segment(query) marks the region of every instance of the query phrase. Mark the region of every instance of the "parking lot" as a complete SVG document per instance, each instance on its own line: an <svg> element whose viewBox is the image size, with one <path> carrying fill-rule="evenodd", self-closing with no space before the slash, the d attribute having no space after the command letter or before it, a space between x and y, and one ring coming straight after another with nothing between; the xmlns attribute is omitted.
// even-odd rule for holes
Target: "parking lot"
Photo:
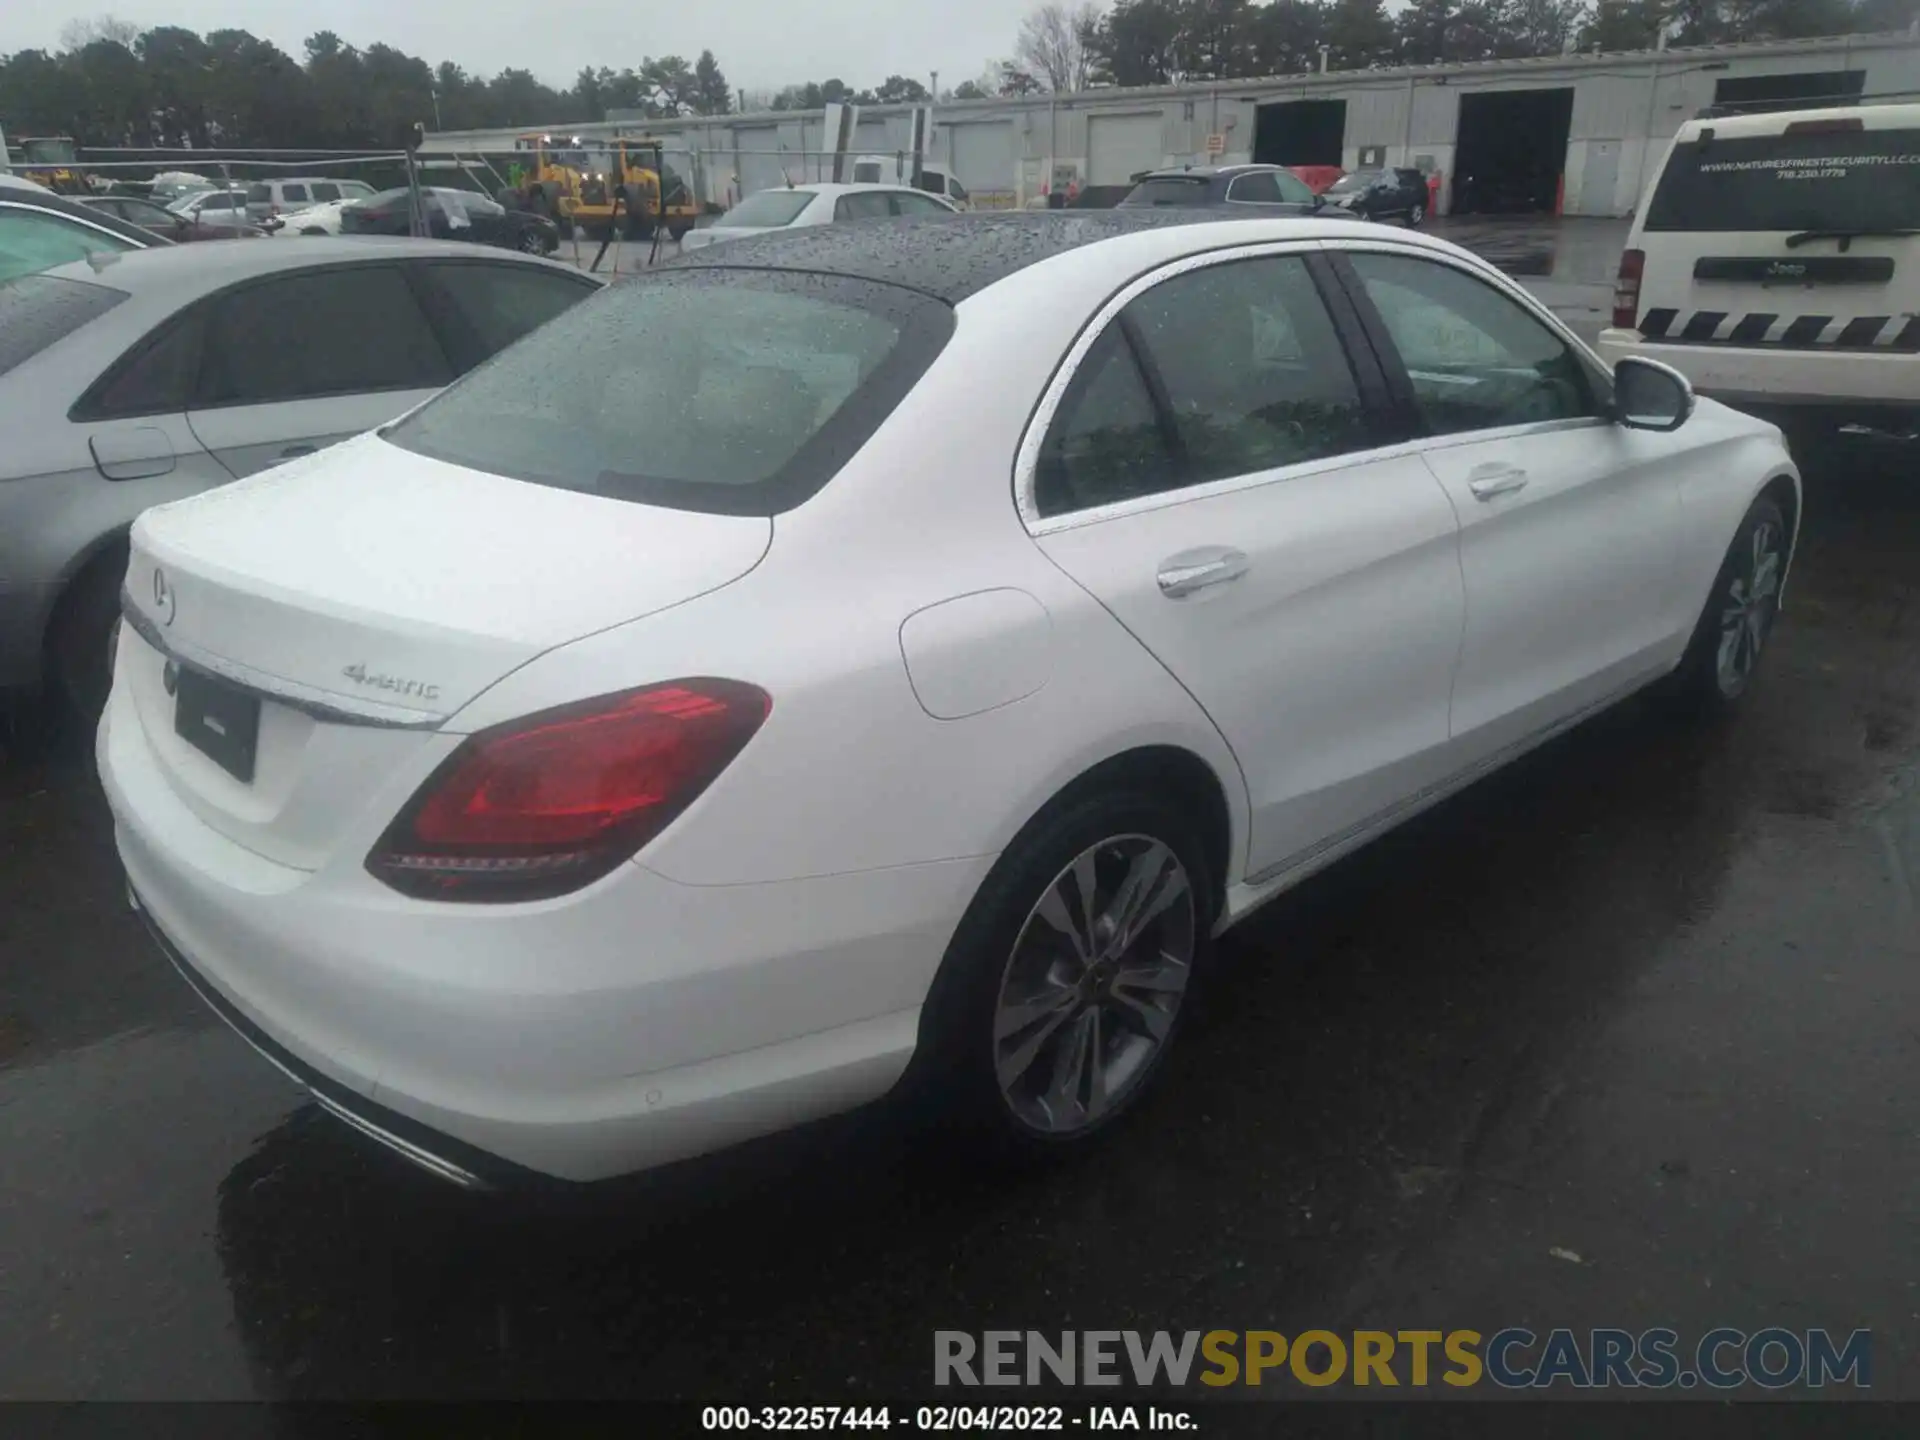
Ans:
<svg viewBox="0 0 1920 1440"><path fill-rule="evenodd" d="M1913 445L1852 434L1807 457L1806 528L1757 702L1729 729L1699 731L1638 700L1601 717L1304 885L1237 931L1167 1083L1112 1146L1070 1167L1017 1174L982 1168L878 1109L637 1180L561 1195L477 1198L440 1185L321 1114L201 1007L157 954L125 903L106 813L83 740L22 723L0 755L0 1398L694 1397L729 1401L855 1399L925 1393L935 1328L1621 1328L1873 1330L1873 1394L1920 1399L1920 1091L1920 938L1913 892L1920 878L1920 517ZM1584 334L1597 327L1599 230L1501 231L1514 264Z"/></svg>

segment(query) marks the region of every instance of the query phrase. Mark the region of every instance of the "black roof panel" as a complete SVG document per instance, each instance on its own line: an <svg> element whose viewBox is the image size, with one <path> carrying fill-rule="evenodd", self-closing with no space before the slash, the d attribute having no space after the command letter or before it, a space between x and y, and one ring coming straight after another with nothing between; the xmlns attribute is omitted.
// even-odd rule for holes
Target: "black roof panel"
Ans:
<svg viewBox="0 0 1920 1440"><path fill-rule="evenodd" d="M658 267L663 271L684 268L753 268L822 272L893 284L954 304L1031 265L1077 248L1141 230L1181 224L1221 223L1218 210L1134 209L991 212L919 219L875 219L776 231L699 250Z"/></svg>

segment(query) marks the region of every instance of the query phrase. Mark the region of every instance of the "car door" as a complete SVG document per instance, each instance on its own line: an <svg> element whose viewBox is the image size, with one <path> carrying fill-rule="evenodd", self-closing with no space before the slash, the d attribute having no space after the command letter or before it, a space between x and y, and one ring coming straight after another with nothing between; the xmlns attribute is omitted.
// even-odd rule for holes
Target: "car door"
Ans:
<svg viewBox="0 0 1920 1440"><path fill-rule="evenodd" d="M1248 875L1277 875L1391 813L1442 778L1448 741L1448 701L1465 611L1454 512L1433 474L1403 445L1371 355L1332 316L1350 313L1311 245L1211 255L1124 291L1076 348L1073 377L1023 472L1022 507L1040 547L1137 637L1198 700L1230 743L1245 776L1252 814Z"/></svg>
<svg viewBox="0 0 1920 1440"><path fill-rule="evenodd" d="M1676 436L1624 429L1609 420L1610 390L1604 373L1531 306L1463 262L1409 250L1354 248L1340 258L1379 338L1390 381L1412 406L1431 441L1422 453L1459 514L1468 621L1452 702L1452 725L1464 761L1470 764L1575 716L1645 679L1673 656L1679 494L1674 460L1685 443Z"/></svg>
<svg viewBox="0 0 1920 1440"><path fill-rule="evenodd" d="M384 424L426 398L453 378L453 367L398 263L304 269L237 286L216 297L207 305L203 351L190 423L199 440L238 478Z"/></svg>

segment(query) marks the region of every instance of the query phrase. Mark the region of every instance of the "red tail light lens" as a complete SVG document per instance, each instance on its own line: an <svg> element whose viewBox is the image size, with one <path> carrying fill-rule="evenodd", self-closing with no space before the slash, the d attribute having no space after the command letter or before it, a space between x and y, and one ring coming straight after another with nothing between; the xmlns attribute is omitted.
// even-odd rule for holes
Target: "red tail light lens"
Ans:
<svg viewBox="0 0 1920 1440"><path fill-rule="evenodd" d="M503 901L547 898L581 888L635 854L703 792L743 748L770 712L770 698L756 687L719 678L678 680L554 709L470 736L432 775L367 858L370 873L406 895L454 901Z"/></svg>
<svg viewBox="0 0 1920 1440"><path fill-rule="evenodd" d="M1637 326L1641 288L1645 265L1645 252L1637 249L1629 249L1623 252L1619 267L1614 298L1613 323L1614 328L1631 329Z"/></svg>

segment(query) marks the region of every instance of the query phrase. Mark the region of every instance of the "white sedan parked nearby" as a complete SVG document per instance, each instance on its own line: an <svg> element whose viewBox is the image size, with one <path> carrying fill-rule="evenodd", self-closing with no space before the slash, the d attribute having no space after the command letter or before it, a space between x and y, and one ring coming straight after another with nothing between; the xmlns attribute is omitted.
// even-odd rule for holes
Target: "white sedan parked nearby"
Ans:
<svg viewBox="0 0 1920 1440"><path fill-rule="evenodd" d="M1216 935L1307 874L1602 707L1654 681L1709 711L1739 704L1771 631L1801 509L1798 479L1777 429L1693 396L1671 369L1630 360L1611 375L1551 314L1482 260L1414 233L1332 222L1117 210L841 227L738 243L636 276L559 317L399 422L257 480L147 511L134 527L116 675L97 750L133 901L199 993L330 1109L443 1176L471 1185L532 1171L587 1180L707 1150L911 1086L1001 1142L1047 1151L1086 1142L1134 1106L1161 1068Z"/></svg>
<svg viewBox="0 0 1920 1440"><path fill-rule="evenodd" d="M838 221L895 216L920 217L956 213L956 207L946 200L911 187L882 184L842 184L820 183L764 190L747 197L719 218L718 223L691 231L680 240L683 253L748 236L784 229L825 225Z"/></svg>

